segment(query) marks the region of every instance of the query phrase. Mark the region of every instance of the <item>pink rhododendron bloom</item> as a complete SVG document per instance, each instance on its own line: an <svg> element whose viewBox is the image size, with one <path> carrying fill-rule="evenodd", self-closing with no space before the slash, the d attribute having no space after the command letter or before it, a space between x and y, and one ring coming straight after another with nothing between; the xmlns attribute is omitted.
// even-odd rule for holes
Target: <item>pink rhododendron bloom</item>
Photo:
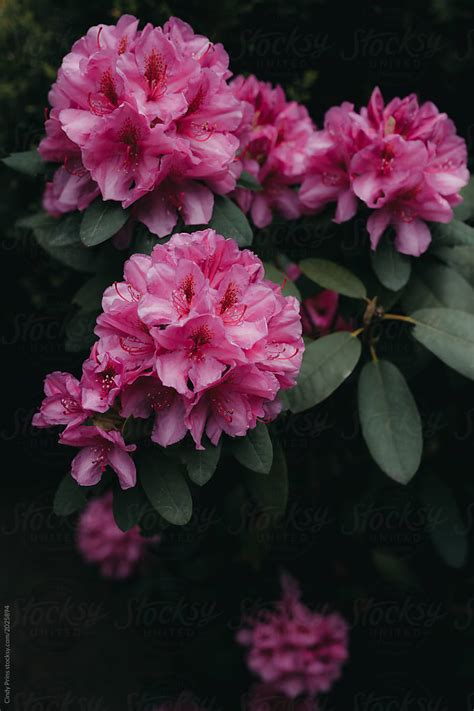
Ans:
<svg viewBox="0 0 474 711"><path fill-rule="evenodd" d="M256 192L241 188L236 189L235 197L242 210L250 213L254 224L259 227L264 227L271 223L274 210L289 219L295 219L301 215L301 206L296 189L304 176L307 165L308 148L314 132L314 126L305 107L294 102L288 102L281 87L272 88L270 84L258 81L253 75L247 78L239 76L232 82L231 87L236 97L245 103L244 117L239 128L240 148L239 158L243 169L255 177L262 186L262 190Z"/></svg>
<svg viewBox="0 0 474 711"><path fill-rule="evenodd" d="M80 424L87 419L89 413L83 408L81 386L78 380L69 373L53 372L46 377L44 385L45 398L38 413L33 416L32 424L37 427L49 427L57 425L65 425L69 427Z"/></svg>
<svg viewBox="0 0 474 711"><path fill-rule="evenodd" d="M238 641L247 648L247 663L250 670L259 677L262 682L271 686L275 691L292 699L302 695L312 697L319 693L328 691L340 675L342 666L348 657L348 625L338 613L322 614L312 611L301 602L298 584L287 575L283 575L281 581L283 594L281 600L276 603L273 610L263 610L256 616L245 621L237 636Z"/></svg>
<svg viewBox="0 0 474 711"><path fill-rule="evenodd" d="M124 579L132 575L144 560L147 552L148 542L140 533L138 526L134 526L125 532L121 531L115 522L112 508L113 496L111 491L100 497L92 499L81 513L77 522L76 545L81 555L86 562L98 565L100 573L104 578L117 579ZM158 540L155 536L154 543Z"/></svg>
<svg viewBox="0 0 474 711"><path fill-rule="evenodd" d="M129 453L135 451L136 445L126 445L120 432L114 429L108 430L95 425L91 426L81 425L64 431L60 438L60 443L82 448L72 461L71 470L72 477L82 486L91 486L98 483L107 466L111 467L117 474L121 488L126 489L134 486L136 482L136 468L133 460Z"/></svg>
<svg viewBox="0 0 474 711"><path fill-rule="evenodd" d="M72 463L72 475L80 485L96 485L108 465L116 474L123 489L136 485L135 465L131 454L137 447L123 440L125 420L130 417L152 421L151 440L164 447L177 443L189 433L198 449L204 449L202 441L205 434L216 446L223 432L231 437L242 437L260 421L266 422L275 418L281 410L277 392L294 386L300 368L304 347L298 301L293 297L284 297L279 286L265 279L262 261L248 250L240 250L234 240L225 238L209 229L192 233L175 234L166 244L156 246L151 255L135 254L124 264L124 280L105 289L95 331L98 338L84 364L80 382L70 374L54 373L46 378L45 399L33 423L41 427L58 424L67 425L60 438L61 443L81 448Z"/></svg>
<svg viewBox="0 0 474 711"><path fill-rule="evenodd" d="M84 210L96 196L121 202L124 208L134 205L134 216L145 223L151 231L160 236L168 235L180 216L187 225L208 222L212 213L215 192L223 194L233 191L239 172L235 158L240 144L236 134L242 121L244 106L228 86L228 56L221 45L214 45L205 37L195 34L190 26L172 17L163 28L148 24L140 32L136 18L125 15L114 25L93 26L85 36L76 42L63 62L49 96L51 111L45 125L46 135L38 149L45 160L62 164L44 192L44 208L55 216L77 209Z"/></svg>
<svg viewBox="0 0 474 711"><path fill-rule="evenodd" d="M467 156L465 141L457 135L453 122L429 101L420 106L414 94L403 99L395 98L385 106L381 91L376 87L368 104L357 113L352 105L346 103L327 112L323 131L317 131L310 143L308 169L299 194L305 212L321 211L329 202L337 202L335 222L343 222L354 216L359 200L372 210L367 225L373 250L375 249L382 235L389 226L393 227L395 247L402 253L419 257L427 249L431 241L430 229L426 222L449 222L453 216L452 207L461 201L460 190L468 182L469 174L466 166Z"/></svg>

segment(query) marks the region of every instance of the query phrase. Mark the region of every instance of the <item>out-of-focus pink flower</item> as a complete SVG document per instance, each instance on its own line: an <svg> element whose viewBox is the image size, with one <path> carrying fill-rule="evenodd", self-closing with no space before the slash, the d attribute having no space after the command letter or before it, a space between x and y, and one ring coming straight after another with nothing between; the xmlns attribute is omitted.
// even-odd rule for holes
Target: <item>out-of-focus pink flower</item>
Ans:
<svg viewBox="0 0 474 711"><path fill-rule="evenodd" d="M318 212L330 202L337 202L335 222L343 222L353 217L357 209L358 199L372 210L367 225L373 250L386 229L391 226L395 233L395 247L402 253L418 256L426 250L431 240L431 234L426 221L449 222L452 218L452 207L461 201L460 190L468 181L466 142L457 134L454 124L429 101L420 106L415 95L394 99L385 106L381 91L376 87L367 106L356 112L351 104L344 104L327 112L323 131L316 132L310 143L308 169L299 194L304 212Z"/></svg>
<svg viewBox="0 0 474 711"><path fill-rule="evenodd" d="M329 290L324 290L315 296L306 298L302 301L301 308L301 316L304 334L312 338L326 335L331 332L344 331L348 331L352 330L351 325L342 316L338 314L339 298L339 293Z"/></svg>
<svg viewBox="0 0 474 711"><path fill-rule="evenodd" d="M281 579L283 594L282 599L276 603L273 610L263 610L256 616L245 621L237 636L238 641L247 648L247 663L250 670L259 677L262 682L271 686L274 690L292 699L302 695L311 698L320 693L328 691L340 675L342 666L348 657L348 625L338 613L322 614L310 610L300 601L300 592L298 583L287 575L283 575Z"/></svg>
<svg viewBox="0 0 474 711"><path fill-rule="evenodd" d="M172 17L163 28L148 24L139 32L136 18L125 15L115 25L91 27L85 36L76 42L63 62L48 98L52 108L45 125L46 135L38 149L45 160L61 164L44 194L44 208L55 216L77 209L84 210L98 194L105 200L120 201L124 208L134 205L135 216L159 237L170 233L180 215L187 225L207 223L212 213L214 194L233 191L238 173L235 160L240 141L236 134L243 118L243 104L228 87L228 56L221 45L214 45L205 37L195 34L190 26Z"/></svg>
<svg viewBox="0 0 474 711"><path fill-rule="evenodd" d="M245 103L244 117L239 128L240 148L239 156L242 168L258 180L262 187L261 191L255 192L239 187L235 192L235 198L242 210L250 213L254 224L259 227L264 227L271 223L274 210L289 219L295 219L301 215L301 205L298 198L297 187L301 182L306 170L309 142L314 132L314 126L305 107L295 102L288 102L280 85L274 88L270 84L258 81L253 75L247 78L239 76L232 82L231 87L236 97Z"/></svg>
<svg viewBox="0 0 474 711"><path fill-rule="evenodd" d="M113 496L111 491L100 497L91 500L80 515L77 525L76 538L76 544L79 551L86 562L98 565L100 573L104 578L117 579L124 579L131 576L143 561L147 552L148 540L140 535L139 527L135 526L124 532L120 530L115 522L112 508ZM160 540L154 537L153 542Z"/></svg>

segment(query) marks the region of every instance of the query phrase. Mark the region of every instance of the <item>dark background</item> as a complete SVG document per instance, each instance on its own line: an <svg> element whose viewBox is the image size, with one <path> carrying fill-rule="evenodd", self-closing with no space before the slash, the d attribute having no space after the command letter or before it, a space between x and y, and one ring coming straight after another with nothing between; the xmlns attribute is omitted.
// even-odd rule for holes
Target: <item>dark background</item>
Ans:
<svg viewBox="0 0 474 711"><path fill-rule="evenodd" d="M79 372L81 357L63 352L64 330L72 312L71 298L84 278L49 260L26 232L15 227L15 219L39 208L41 180L29 180L3 168L0 177L1 291L5 322L0 335L4 357L2 398L5 421L0 431L4 461L0 523L5 601L12 609L12 704L14 709L134 709L161 696L190 688L209 709L237 709L250 682L233 635L243 609L253 601L260 606L278 595L277 572L284 566L301 580L305 599L314 606L335 605L351 623L351 658L340 682L320 706L327 711L469 711L474 705L474 569L472 552L461 570L448 566L436 549L440 539L455 549L462 537L472 543L474 389L470 383L435 362L411 382L423 417L426 445L422 469L408 487L399 487L374 468L355 428L355 392L350 383L312 412L284 421L278 429L290 463L291 496L288 516L275 534L262 536L257 528L241 536L231 531L232 512L223 520L224 498L236 473L227 469L202 497L194 523L185 530L168 532L149 576L123 584L103 583L94 570L84 566L74 550L74 521L60 521L51 512L52 493L69 466L70 454L56 444L56 435L32 430L30 419L42 396L42 379L51 369ZM4 0L0 5L0 154L29 149L40 141L48 91L64 53L92 24L114 22L124 11L159 25L173 13L227 48L234 73L255 73L259 78L282 84L289 96L306 103L319 126L328 107L348 99L359 106L377 83L387 98L415 91L452 116L472 155L474 130L471 96L474 89L474 9L471 2L436 0L399 3L383 2L207 0L197 2ZM461 514L457 528L445 530L443 506L420 504L420 488L433 471L449 485ZM236 516L239 488L231 499Z"/></svg>

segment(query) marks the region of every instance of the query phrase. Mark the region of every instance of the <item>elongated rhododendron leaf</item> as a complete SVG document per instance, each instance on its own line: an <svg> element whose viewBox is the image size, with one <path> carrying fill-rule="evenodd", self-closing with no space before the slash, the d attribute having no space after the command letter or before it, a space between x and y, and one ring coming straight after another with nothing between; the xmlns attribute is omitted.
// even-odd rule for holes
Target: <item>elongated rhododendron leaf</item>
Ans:
<svg viewBox="0 0 474 711"><path fill-rule="evenodd" d="M59 516L67 516L81 509L86 503L86 495L84 487L81 487L68 473L61 482L54 496L53 507L54 513Z"/></svg>
<svg viewBox="0 0 474 711"><path fill-rule="evenodd" d="M411 262L409 257L400 253L391 240L384 236L380 241L375 251L371 251L371 261L374 270L382 285L391 290L397 291L406 285L410 277L411 271Z"/></svg>
<svg viewBox="0 0 474 711"><path fill-rule="evenodd" d="M262 474L268 474L271 469L273 458L273 448L271 439L266 424L260 423L244 437L239 437L232 440L232 451L235 457L242 465L255 472Z"/></svg>
<svg viewBox="0 0 474 711"><path fill-rule="evenodd" d="M358 407L363 436L371 454L380 468L393 479L402 484L408 483L419 467L422 451L422 433L421 420L416 404L404 377L395 365L387 361L368 362L361 371L358 390Z"/></svg>
<svg viewBox="0 0 474 711"><path fill-rule="evenodd" d="M310 408L327 398L351 373L355 367L361 355L361 345L358 339L347 332L340 332L320 338L307 346L304 355L299 377L295 387L280 394L283 403L293 412L297 413Z"/></svg>
<svg viewBox="0 0 474 711"><path fill-rule="evenodd" d="M474 379L474 315L459 310L440 308L428 308L414 312L411 316L417 323L413 331L414 337L423 345L449 366L469 378Z"/></svg>
<svg viewBox="0 0 474 711"><path fill-rule="evenodd" d="M46 164L39 154L37 149L32 149L34 150L15 153L13 153L2 159L2 162L9 167L21 173L33 177L35 177L45 172Z"/></svg>
<svg viewBox="0 0 474 711"><path fill-rule="evenodd" d="M362 299L366 297L366 288L360 280L346 268L333 262L323 259L317 259L309 258L301 261L299 266L305 275L320 286L337 292L345 296Z"/></svg>
<svg viewBox="0 0 474 711"><path fill-rule="evenodd" d="M197 485L202 486L208 482L214 474L218 464L221 452L221 441L216 447L208 442L203 450L198 450L194 448L190 448L184 451L182 456L186 466L189 478Z"/></svg>
<svg viewBox="0 0 474 711"><path fill-rule="evenodd" d="M88 247L92 247L101 244L116 234L128 219L128 212L123 209L119 203L109 201L104 202L100 199L96 199L86 210L82 218L80 229L80 236L83 243Z"/></svg>
<svg viewBox="0 0 474 711"><path fill-rule="evenodd" d="M192 514L192 500L190 491L184 475L184 467L180 462L162 455L157 447L150 451L143 452L137 466L139 478L147 497L152 505L165 520L176 525L184 525L190 521Z"/></svg>
<svg viewBox="0 0 474 711"><path fill-rule="evenodd" d="M140 485L128 489L124 490L117 486L113 489L113 513L116 524L123 531L127 531L139 522L146 510L147 504L147 500L143 491Z"/></svg>

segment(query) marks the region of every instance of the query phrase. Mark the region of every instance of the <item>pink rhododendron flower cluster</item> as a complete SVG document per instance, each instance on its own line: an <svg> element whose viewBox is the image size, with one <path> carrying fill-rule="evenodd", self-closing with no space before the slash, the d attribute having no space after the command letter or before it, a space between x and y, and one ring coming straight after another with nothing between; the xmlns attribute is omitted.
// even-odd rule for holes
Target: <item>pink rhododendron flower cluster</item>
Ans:
<svg viewBox="0 0 474 711"><path fill-rule="evenodd" d="M124 280L105 290L95 332L98 338L84 364L81 381L66 373L53 373L45 379L45 398L32 423L37 426L65 425L59 442L82 448L72 462L72 475L80 485L92 485L98 482L107 465L117 473L122 488L134 487L136 479L135 465L131 455L137 445L125 443L122 433L124 420L128 417L154 419L151 439L163 447L179 442L189 431L196 447L201 450L204 433L215 446L224 432L232 437L243 436L261 420L271 420L279 413L281 405L276 398L279 390L293 386L300 367L304 348L298 302L294 297L283 297L279 286L265 279L262 262L250 250L239 250L237 244L208 229L201 232L176 234L164 245L157 245L150 256L135 253L124 265Z"/></svg>
<svg viewBox="0 0 474 711"><path fill-rule="evenodd" d="M402 99L396 97L385 106L381 91L376 87L367 106L356 113L352 104L346 102L329 110L325 117L324 129L315 133L310 142L310 157L307 173L300 190L300 200L306 211L319 211L330 202L336 202L335 222L341 223L354 217L360 200L372 210L367 225L373 250L389 225L395 230L395 247L402 253L418 256L426 250L431 240L430 230L426 222L449 222L452 218L452 207L461 201L459 191L468 182L469 174L466 165L467 155L465 141L457 134L453 122L430 101L419 105L416 95L412 94Z"/></svg>
<svg viewBox="0 0 474 711"><path fill-rule="evenodd" d="M195 34L190 26L174 17L161 28L148 24L140 32L137 18L125 15L113 26L100 25L90 28L65 57L49 96L51 110L46 123L46 136L38 148L43 159L61 164L45 191L44 208L55 216L75 209L84 210L96 196L121 202L125 209L133 204L133 215L159 236L169 235L180 214L186 224L205 224L211 219L214 193L225 194L234 189L238 166L234 161L239 144L235 132L243 119L242 105L228 86L228 56L222 46L212 44L206 37Z"/></svg>
<svg viewBox="0 0 474 711"><path fill-rule="evenodd" d="M146 553L149 540L141 536L138 525L125 532L121 531L115 522L112 507L113 496L111 490L103 496L91 500L81 514L78 521L76 541L77 547L84 560L99 566L100 573L104 578L123 579L133 574L144 559Z"/></svg>
<svg viewBox="0 0 474 711"><path fill-rule="evenodd" d="M245 104L244 117L239 129L240 147L239 156L243 169L256 178L262 187L262 191L253 191L239 187L235 192L235 197L243 212L250 212L254 224L261 228L270 224L272 220L272 212L277 211L288 219L295 219L301 215L301 206L296 189L304 177L307 165L309 141L314 133L314 126L305 107L293 101L288 102L280 85L274 88L270 84L258 81L254 75L247 78L240 76L232 81L231 88L236 98Z"/></svg>
<svg viewBox="0 0 474 711"><path fill-rule="evenodd" d="M299 586L291 577L285 574L281 578L283 596L276 604L273 610L263 610L253 618L245 621L245 626L237 633L237 640L248 648L247 663L249 668L268 688L274 689L276 695L280 693L291 699L301 696L313 697L321 692L327 692L340 675L342 666L348 657L348 625L338 613L322 614L310 610L301 602Z"/></svg>

